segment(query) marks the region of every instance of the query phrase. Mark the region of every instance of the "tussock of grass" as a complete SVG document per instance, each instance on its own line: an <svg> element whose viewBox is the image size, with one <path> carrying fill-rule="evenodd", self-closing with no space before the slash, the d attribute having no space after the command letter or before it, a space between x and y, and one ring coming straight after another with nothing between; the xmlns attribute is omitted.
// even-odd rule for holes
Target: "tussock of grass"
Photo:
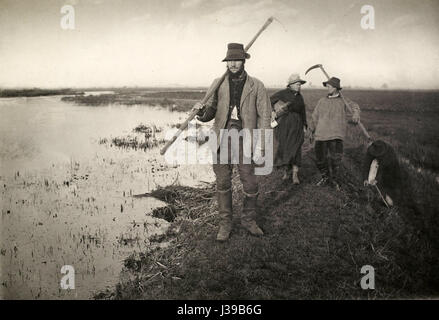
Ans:
<svg viewBox="0 0 439 320"><path fill-rule="evenodd" d="M209 186L204 189L200 190L189 187L174 185L171 186L163 187L157 189L150 193L150 196L168 203L175 211L180 212L180 216L190 219L197 219L203 217L203 212L199 210L202 209L206 203L211 203L214 199L214 186Z"/></svg>
<svg viewBox="0 0 439 320"><path fill-rule="evenodd" d="M108 145L111 147L116 147L124 149L128 149L141 150L145 151L152 148L156 147L165 143L165 140L161 138L157 139L155 135L163 130L154 126L149 126L142 124L140 124L132 130L135 135L128 135L120 137L109 138L102 138L99 140L99 144ZM143 137L140 135L143 134Z"/></svg>
<svg viewBox="0 0 439 320"><path fill-rule="evenodd" d="M154 217L163 219L169 222L173 222L175 219L177 215L177 209L172 205L168 205L168 206L156 208L152 211L152 216Z"/></svg>
<svg viewBox="0 0 439 320"><path fill-rule="evenodd" d="M145 151L154 147L156 147L164 143L164 139L154 140L139 140L137 136L134 137L128 136L124 137L118 137L112 138L110 146L115 146L120 148L127 149L141 150Z"/></svg>
<svg viewBox="0 0 439 320"><path fill-rule="evenodd" d="M162 128L158 128L154 125L146 125L142 123L141 123L133 129L133 132L140 133L148 133L152 134L154 132L161 132L162 130Z"/></svg>

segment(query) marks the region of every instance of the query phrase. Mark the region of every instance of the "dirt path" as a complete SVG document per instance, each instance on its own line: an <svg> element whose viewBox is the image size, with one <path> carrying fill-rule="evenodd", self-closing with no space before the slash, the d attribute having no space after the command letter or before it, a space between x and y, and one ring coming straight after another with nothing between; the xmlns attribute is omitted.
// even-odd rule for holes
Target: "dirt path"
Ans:
<svg viewBox="0 0 439 320"><path fill-rule="evenodd" d="M409 211L404 208L389 210L378 205L370 206L364 196L359 175L359 161L362 153L360 149L347 146L345 153L342 191L337 191L328 186L320 187L314 186L320 177L313 160L313 154L309 152L304 155L302 169L300 175L302 183L298 186L281 182L281 172L276 171L260 180L259 223L266 234L262 238L252 237L239 227L239 215L242 196L240 183L234 179L234 212L235 227L229 241L225 243L217 243L215 239L218 224L213 186L202 190L179 187L166 188L157 193L157 197L168 201L178 212L167 236L156 241L167 241L172 244L165 249L156 249L139 256L133 256L125 261L125 268L115 292L102 293L98 298L136 299L306 299L393 298L431 296L438 296L438 279L434 273L432 260L437 258L428 241L421 236L415 224L411 223ZM375 290L362 290L360 284L362 276L360 270L363 265L372 265L375 270Z"/></svg>

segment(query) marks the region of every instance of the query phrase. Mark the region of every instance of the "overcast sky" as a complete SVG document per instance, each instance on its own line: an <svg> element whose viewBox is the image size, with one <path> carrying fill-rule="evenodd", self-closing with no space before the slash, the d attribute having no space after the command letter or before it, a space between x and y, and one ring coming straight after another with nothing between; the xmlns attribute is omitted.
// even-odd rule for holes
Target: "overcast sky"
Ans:
<svg viewBox="0 0 439 320"><path fill-rule="evenodd" d="M274 21L249 50L251 57L246 64L247 71L264 82L267 87L283 86L290 72L298 72L309 82L319 85L323 79L321 72L315 71L304 77L305 70L313 64L322 63L330 75L341 77L343 86L381 87L385 83L391 88L415 88L424 89L439 88L439 1L435 0L292 0L288 1L170 0L42 0L36 1L0 0L0 87L166 86L207 86L225 71L225 64L220 61L225 57L227 42L247 43L270 16L275 16L280 22ZM75 30L63 30L60 25L61 7L69 3L75 8ZM360 25L362 5L374 6L375 14L375 30L363 30Z"/></svg>

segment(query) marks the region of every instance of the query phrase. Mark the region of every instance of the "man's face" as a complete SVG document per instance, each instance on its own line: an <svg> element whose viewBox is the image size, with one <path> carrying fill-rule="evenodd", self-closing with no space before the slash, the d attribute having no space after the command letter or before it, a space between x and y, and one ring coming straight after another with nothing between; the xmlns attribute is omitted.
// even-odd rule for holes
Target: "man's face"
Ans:
<svg viewBox="0 0 439 320"><path fill-rule="evenodd" d="M227 68L228 68L230 72L234 73L234 74L238 72L243 68L244 62L243 60L230 60L232 61L227 61Z"/></svg>
<svg viewBox="0 0 439 320"><path fill-rule="evenodd" d="M297 83L290 84L289 87L292 90L298 92L300 92L301 87L301 83L299 82L295 82Z"/></svg>
<svg viewBox="0 0 439 320"><path fill-rule="evenodd" d="M329 84L326 85L328 90L328 94L332 95L333 94L337 91L337 89L331 85Z"/></svg>

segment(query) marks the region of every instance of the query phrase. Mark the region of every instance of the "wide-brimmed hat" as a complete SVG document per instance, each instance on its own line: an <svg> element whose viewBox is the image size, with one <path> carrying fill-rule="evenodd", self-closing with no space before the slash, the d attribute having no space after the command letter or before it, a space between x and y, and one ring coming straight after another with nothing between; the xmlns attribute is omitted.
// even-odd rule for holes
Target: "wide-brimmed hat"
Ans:
<svg viewBox="0 0 439 320"><path fill-rule="evenodd" d="M244 50L243 44L237 43L229 43L227 52L226 57L221 61L241 60L249 59L250 58L250 54L246 53Z"/></svg>
<svg viewBox="0 0 439 320"><path fill-rule="evenodd" d="M380 140L376 140L368 147L367 152L370 155L374 157L380 157L384 155L387 151L388 150L388 146L384 141Z"/></svg>
<svg viewBox="0 0 439 320"><path fill-rule="evenodd" d="M343 89L342 88L340 85L340 79L335 77L331 77L328 81L324 82L323 81L323 86L327 87L327 84L329 84L334 87L338 89L339 90Z"/></svg>
<svg viewBox="0 0 439 320"><path fill-rule="evenodd" d="M300 82L302 84L306 83L306 81L301 79L300 78L299 74L294 73L290 75L287 82L287 86L288 86L297 82Z"/></svg>

